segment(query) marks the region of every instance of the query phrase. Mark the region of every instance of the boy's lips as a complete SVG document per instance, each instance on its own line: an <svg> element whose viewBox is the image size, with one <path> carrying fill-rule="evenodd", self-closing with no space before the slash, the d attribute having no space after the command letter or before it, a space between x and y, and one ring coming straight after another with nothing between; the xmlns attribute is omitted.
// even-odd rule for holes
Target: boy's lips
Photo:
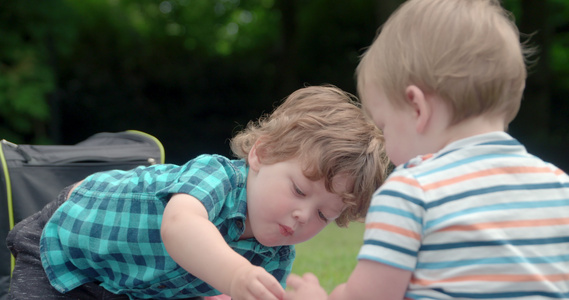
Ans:
<svg viewBox="0 0 569 300"><path fill-rule="evenodd" d="M293 235L294 231L293 229L285 225L279 225L280 233L284 236L289 236Z"/></svg>

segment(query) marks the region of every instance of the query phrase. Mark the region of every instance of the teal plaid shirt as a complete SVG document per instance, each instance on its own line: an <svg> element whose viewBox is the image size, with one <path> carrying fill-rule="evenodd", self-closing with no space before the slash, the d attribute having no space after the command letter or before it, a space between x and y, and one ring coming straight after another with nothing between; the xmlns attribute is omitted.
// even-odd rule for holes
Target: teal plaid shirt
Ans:
<svg viewBox="0 0 569 300"><path fill-rule="evenodd" d="M218 155L202 155L181 166L167 164L141 167L128 171L117 170L93 174L74 190L70 197L54 214L45 227L40 242L42 263L52 285L61 292L66 292L85 283L93 281L100 282L103 287L116 294L127 294L131 298L156 299L170 299L221 294L209 285L181 268L167 253L161 239L160 228L164 207L173 193L186 193L200 200L208 211L209 218L217 227L230 247L256 265L264 268L285 286L285 280L290 272L295 255L294 246L267 247L259 243L255 239L239 240L244 230L246 211L246 181L248 168L243 160L231 160ZM216 273L224 270L211 270Z"/></svg>

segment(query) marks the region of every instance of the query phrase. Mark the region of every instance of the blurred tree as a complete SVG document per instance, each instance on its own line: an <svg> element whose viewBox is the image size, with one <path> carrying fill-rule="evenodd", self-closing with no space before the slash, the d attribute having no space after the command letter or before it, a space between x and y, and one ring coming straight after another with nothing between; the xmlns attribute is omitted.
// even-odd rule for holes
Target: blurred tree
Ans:
<svg viewBox="0 0 569 300"><path fill-rule="evenodd" d="M294 90L305 85L331 83L355 94L354 70L363 51L374 39L378 27L403 0L326 1L322 0L162 0L83 0L30 0L14 1L0 0L0 136L16 142L43 143L49 138L54 143L75 143L96 132L138 129L155 135L164 142L170 162L180 162L199 153L212 152L230 155L227 141L242 125L273 108L274 104ZM520 115L512 125L512 133L530 146L547 154L552 160L569 149L569 50L569 3L564 0L533 1L529 0L503 0L505 6L514 12L523 33L535 34L530 41L540 47L539 61L531 71Z"/></svg>
<svg viewBox="0 0 569 300"><path fill-rule="evenodd" d="M377 15L377 19L379 22L379 24L383 24L396 9L399 6L405 1L403 0L388 0L384 1L376 1L377 5L377 10L376 8Z"/></svg>
<svg viewBox="0 0 569 300"><path fill-rule="evenodd" d="M552 119L550 123L550 130L555 138L560 141L560 155L565 158L569 145L569 46L569 6L566 0L551 0L549 7L550 12L548 19L551 24L552 36L550 40L549 51L549 61L547 62L550 66L551 75L549 84L551 88L551 105Z"/></svg>
<svg viewBox="0 0 569 300"><path fill-rule="evenodd" d="M568 122L569 102L567 98L569 86L557 84L567 80L567 73L560 70L568 70L569 66L567 56L569 44L562 38L567 36L567 28L569 17L569 7L567 2L562 0L544 1L520 0L511 0L506 3L512 11L517 14L517 22L522 35L522 41L535 50L536 54L529 57L529 67L524 96L519 114L510 127L510 131L525 144L529 151L547 160L555 161L557 165L565 170L569 170L569 161L561 159L569 149L569 135ZM565 95L564 99L553 95Z"/></svg>
<svg viewBox="0 0 569 300"><path fill-rule="evenodd" d="M62 122L63 137L60 143L70 143L85 137L86 133L134 127L141 130L149 131L164 140L169 153L174 153L174 160L181 160L202 152L216 152L228 154L227 139L232 136L233 130L273 108L273 104L294 90L306 84L332 83L355 93L352 74L357 62L358 51L370 42L376 27L372 12L366 7L374 1L363 1L356 5L344 2L264 0L242 2L235 0L203 1L130 1L112 2L91 0L79 2L70 2L77 14L86 18L78 26L78 38L71 55L60 61L60 90L64 118Z"/></svg>
<svg viewBox="0 0 569 300"><path fill-rule="evenodd" d="M18 142L45 143L48 139L48 123L50 116L50 107L47 98L57 84L55 68L56 52L67 53L74 38L73 20L69 15L69 8L65 1L56 0L48 2L44 1L9 1L1 0L0 6L0 136Z"/></svg>
<svg viewBox="0 0 569 300"><path fill-rule="evenodd" d="M296 64L298 80L302 82L308 80L308 84L332 83L350 92L355 93L355 86L354 73L360 57L366 48L372 41L375 35L378 23L375 17L375 10L376 0L364 0L348 2L342 1L314 0L310 1L302 1L303 5L297 9L298 25L297 44Z"/></svg>
<svg viewBox="0 0 569 300"><path fill-rule="evenodd" d="M534 48L537 53L529 57L529 63L528 78L526 82L526 88L524 92L524 98L516 122L512 124L514 130L526 136L535 136L549 131L549 126L551 114L550 97L550 81L549 52L551 33L550 24L547 20L548 13L548 2L544 1L534 1L522 0L520 4L521 13L518 19L519 28L523 39L530 46ZM522 13L532 11L531 15Z"/></svg>
<svg viewBox="0 0 569 300"><path fill-rule="evenodd" d="M248 1L246 5L239 5L239 1L131 1L117 2L93 1L73 2L76 12L81 15L91 13L78 29L80 38L72 54L62 63L61 82L68 84L60 86L65 97L63 128L66 132L62 144L85 138L86 133L132 128L148 131L164 140L169 153L174 153L178 156L202 152L227 151L226 139L231 135L236 122L251 118L250 107L255 109L263 100L270 105L275 99L262 99L267 93L271 82L266 80L274 71L267 64L274 42L277 38L279 19L271 1Z"/></svg>

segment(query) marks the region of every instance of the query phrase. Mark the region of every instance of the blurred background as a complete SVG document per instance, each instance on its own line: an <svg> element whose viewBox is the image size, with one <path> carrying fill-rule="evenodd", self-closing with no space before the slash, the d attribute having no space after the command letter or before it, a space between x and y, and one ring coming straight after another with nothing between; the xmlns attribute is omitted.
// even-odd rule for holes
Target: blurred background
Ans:
<svg viewBox="0 0 569 300"><path fill-rule="evenodd" d="M269 112L288 94L306 85L332 84L356 94L354 75L359 56L372 41L379 26L402 1L398 0L181 0L158 1L154 0L0 0L0 137L15 143L42 144L74 144L98 132L136 129L155 135L165 145L167 162L182 163L200 153L217 153L230 156L228 140L249 121ZM513 12L526 41L540 49L531 67L521 111L510 127L511 134L527 145L531 151L569 172L569 8L569 0L504 0L503 5Z"/></svg>

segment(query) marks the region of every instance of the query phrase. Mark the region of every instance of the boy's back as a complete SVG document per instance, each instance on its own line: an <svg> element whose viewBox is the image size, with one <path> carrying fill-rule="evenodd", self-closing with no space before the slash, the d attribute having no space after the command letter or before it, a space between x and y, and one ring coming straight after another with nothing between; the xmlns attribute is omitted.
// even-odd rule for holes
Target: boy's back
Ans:
<svg viewBox="0 0 569 300"><path fill-rule="evenodd" d="M527 153L523 146L504 131L518 112L526 76L524 54L527 50L520 44L518 31L508 12L496 0L409 0L387 22L358 67L358 85L363 103L385 135L387 153L398 167L374 197L367 220L364 244L359 256L360 262L369 260L410 272L406 295L410 298L431 297L435 299L461 298L484 299L534 297L569 298L569 177L560 170Z"/></svg>
<svg viewBox="0 0 569 300"><path fill-rule="evenodd" d="M508 12L496 0L409 0L392 15L358 66L358 85L363 104L385 135L387 154L398 167L374 197L366 222L365 240L358 259L365 265L375 262L409 272L400 277L399 284L408 281L405 296L411 298L429 297L435 299L461 298L480 299L534 297L569 298L569 178L563 171L527 153L523 146L504 131L518 112L526 76L524 54L527 50L520 44L518 31Z"/></svg>
<svg viewBox="0 0 569 300"><path fill-rule="evenodd" d="M364 244L358 258L376 261L414 271L407 296L422 296L436 299L459 298L493 299L503 297L541 296L554 298L563 297L562 291L567 282L569 243L569 177L560 170L527 153L522 145L505 133L495 132L464 139L451 144L433 156L418 157L399 167L382 187L372 203L368 216Z"/></svg>

